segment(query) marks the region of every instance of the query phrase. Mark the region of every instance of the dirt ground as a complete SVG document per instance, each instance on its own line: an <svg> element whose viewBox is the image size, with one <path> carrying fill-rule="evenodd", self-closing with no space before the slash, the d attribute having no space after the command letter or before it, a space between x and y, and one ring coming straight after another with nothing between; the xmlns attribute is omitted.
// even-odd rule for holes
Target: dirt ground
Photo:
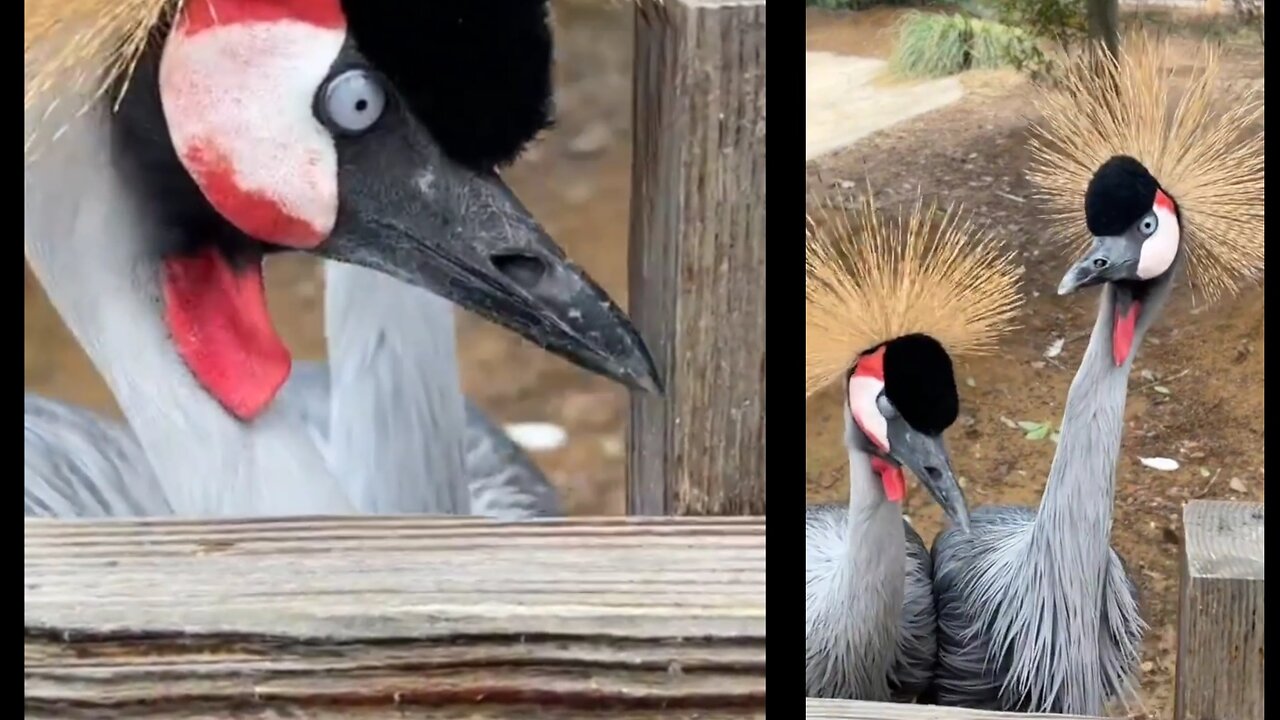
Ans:
<svg viewBox="0 0 1280 720"><path fill-rule="evenodd" d="M1059 299L1054 290L1067 264L1066 249L1042 233L1023 173L1026 166L1027 84L1008 73L963 77L968 93L960 101L868 137L851 148L807 164L808 191L821 194L843 184L870 181L882 208L910 202L917 185L926 196L961 202L1020 251L1026 271L1024 288L1029 294L1020 329L1010 334L995 355L957 364L963 416L947 438L971 505L1037 503L1055 447L1051 440L1029 440L1005 421L1057 422L1096 312L1096 292ZM1264 295L1260 286L1210 307L1194 308L1187 293L1179 290L1141 349L1130 384L1112 543L1130 563L1142 588L1149 629L1143 666L1147 718L1171 718L1181 506L1192 498L1264 500ZM812 398L807 409L806 479L808 502L845 502L847 487L839 393L835 388ZM887 57L896 12L881 9L862 13L809 12L809 49ZM1230 45L1225 65L1228 78L1263 80L1262 48L1244 37ZM927 540L937 531L940 513L927 495L910 486L905 510ZM1174 457L1182 467L1170 473L1142 467L1138 457ZM1063 339L1061 353L1048 359L1045 351Z"/></svg>
<svg viewBox="0 0 1280 720"><path fill-rule="evenodd" d="M626 307L626 247L630 176L630 108L631 12L628 4L581 0L559 0L554 3L557 23L557 124L504 175L520 197L573 258ZM546 421L565 427L569 438L564 448L534 457L561 491L566 510L573 514L621 514L625 509L623 454L627 395L624 390L553 357L511 333L466 314L458 322L465 387L472 398L501 422ZM26 274L24 316L24 378L26 389L119 415L104 383L61 323L28 270ZM322 278L318 264L306 257L273 258L268 267L269 300L279 329L297 358L323 358Z"/></svg>

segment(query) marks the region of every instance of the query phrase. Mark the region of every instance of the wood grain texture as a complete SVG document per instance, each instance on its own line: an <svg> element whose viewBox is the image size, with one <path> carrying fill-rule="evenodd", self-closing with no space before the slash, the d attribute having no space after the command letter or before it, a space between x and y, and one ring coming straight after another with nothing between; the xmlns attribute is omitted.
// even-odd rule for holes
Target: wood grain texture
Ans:
<svg viewBox="0 0 1280 720"><path fill-rule="evenodd" d="M841 700L828 700L808 698L806 702L806 720L1033 720L1047 718L1058 720L1102 720L1083 716L1012 713L936 706Z"/></svg>
<svg viewBox="0 0 1280 720"><path fill-rule="evenodd" d="M764 706L765 583L764 526L760 519L583 519L505 524L481 520L374 518L183 522L140 521L86 522L25 520L25 704L27 717L348 717L381 718L430 711L449 717L531 717L530 706L546 717L582 717L605 710L643 716L661 709L675 717L760 717Z"/></svg>
<svg viewBox="0 0 1280 720"><path fill-rule="evenodd" d="M636 10L634 82L634 156L631 216L629 312L652 350L666 387L666 397L632 394L628 453L628 508L635 515L764 515L765 506L765 0L638 0Z"/></svg>
<svg viewBox="0 0 1280 720"><path fill-rule="evenodd" d="M1265 717L1265 625L1265 520L1264 505L1256 503L1213 501L1192 501L1184 507L1184 558L1182 570L1174 717L1178 720L1261 720Z"/></svg>

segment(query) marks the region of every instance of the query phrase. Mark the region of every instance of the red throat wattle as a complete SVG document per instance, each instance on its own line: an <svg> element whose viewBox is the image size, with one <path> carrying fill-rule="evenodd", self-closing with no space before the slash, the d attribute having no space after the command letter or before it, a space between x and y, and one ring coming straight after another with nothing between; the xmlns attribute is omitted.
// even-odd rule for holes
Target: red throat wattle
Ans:
<svg viewBox="0 0 1280 720"><path fill-rule="evenodd" d="M1115 366L1119 367L1128 359L1131 351L1136 330L1136 324L1141 308L1141 303L1134 299L1123 312L1117 307L1113 323L1113 358Z"/></svg>
<svg viewBox="0 0 1280 720"><path fill-rule="evenodd" d="M872 460L872 469L880 476L886 497L890 502L901 503L905 496L905 480L902 468L875 456Z"/></svg>
<svg viewBox="0 0 1280 720"><path fill-rule="evenodd" d="M235 269L216 249L210 248L195 256L165 260L163 276L165 321L179 355L201 385L230 412L243 421L252 420L265 410L288 377L291 366L290 354L272 324L267 311L261 262Z"/></svg>

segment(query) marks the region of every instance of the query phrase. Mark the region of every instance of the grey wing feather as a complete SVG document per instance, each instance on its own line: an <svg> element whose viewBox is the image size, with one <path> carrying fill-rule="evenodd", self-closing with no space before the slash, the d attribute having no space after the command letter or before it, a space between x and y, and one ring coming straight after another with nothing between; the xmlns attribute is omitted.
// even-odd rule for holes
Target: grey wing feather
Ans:
<svg viewBox="0 0 1280 720"><path fill-rule="evenodd" d="M28 393L24 398L24 516L31 517L84 518L162 516L173 513L141 447L128 427L81 408Z"/></svg>
<svg viewBox="0 0 1280 720"><path fill-rule="evenodd" d="M467 426L465 464L471 491L473 512L485 516L508 520L558 516L563 515L555 489L524 451L499 427L491 422L480 409L468 400L466 404Z"/></svg>
<svg viewBox="0 0 1280 720"><path fill-rule="evenodd" d="M1005 656L993 670L988 663L990 633L972 627L974 613L973 600L962 580L972 575L977 559L997 550L1002 539L1013 537L1035 522L1035 512L1027 508L987 506L973 511L970 517L970 532L966 534L950 526L936 537L932 552L934 571L934 594L937 605L939 658L934 688L937 704L978 709L1001 709L1001 680L1007 675L1009 659Z"/></svg>
<svg viewBox="0 0 1280 720"><path fill-rule="evenodd" d="M1060 618L1065 611L1053 604L1015 603L1029 598L1023 588L1034 587L1041 569L1027 565L1020 554L1013 555L1036 521L1036 510L1019 507L988 507L971 513L971 529L968 535L949 528L940 535L933 548L935 575L934 589L938 610L939 663L935 685L937 704L1025 712L1075 713L1083 710L1068 706L1061 678L1087 679L1102 684L1088 687L1091 695L1109 699L1127 699L1129 675L1136 670L1144 625L1137 609L1137 589L1117 553L1111 550L1102 590L1103 601L1096 647L1073 647L1081 634L1056 630L1069 624ZM990 643L999 635L993 626L974 626L982 616L1017 622L1010 627L1012 644L995 653ZM1029 689L1009 682L1014 670L1025 671L1029 649L1040 649L1032 675L1043 683ZM991 577L980 572L992 558L1013 558L1009 571ZM1041 620L1046 613L1058 614L1059 619Z"/></svg>
<svg viewBox="0 0 1280 720"><path fill-rule="evenodd" d="M503 429L495 424L467 398L466 407L465 464L472 501L472 511L478 515L506 520L558 516L562 515L557 492L523 449L513 442ZM298 362L281 393L289 397L291 406L297 408L320 447L326 447L328 438L329 380L327 364L312 362Z"/></svg>
<svg viewBox="0 0 1280 720"><path fill-rule="evenodd" d="M890 688L895 700L909 702L925 694L932 684L937 658L937 617L933 592L933 566L929 551L921 537L904 518L906 558L904 597L904 609L898 641L898 654L891 672Z"/></svg>

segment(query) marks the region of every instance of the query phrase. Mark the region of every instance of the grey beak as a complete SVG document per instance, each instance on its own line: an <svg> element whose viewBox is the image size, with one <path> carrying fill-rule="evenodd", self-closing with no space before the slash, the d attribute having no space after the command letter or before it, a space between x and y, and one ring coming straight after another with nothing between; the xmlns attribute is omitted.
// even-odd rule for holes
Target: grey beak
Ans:
<svg viewBox="0 0 1280 720"><path fill-rule="evenodd" d="M913 473L954 524L967 534L970 525L966 499L956 477L946 448L941 436L932 436L912 431L907 434L905 446L900 440L896 445L892 454Z"/></svg>
<svg viewBox="0 0 1280 720"><path fill-rule="evenodd" d="M662 393L662 384L649 351L633 324L604 290L566 256L495 172L477 171L450 161L425 138L397 149L379 146L367 156L351 156L341 171L354 177L342 199L338 230L316 252L330 258L370 268L431 291L584 368L636 389Z"/></svg>
<svg viewBox="0 0 1280 720"><path fill-rule="evenodd" d="M1138 258L1130 248L1130 244L1127 239L1121 236L1095 237L1093 246L1089 252L1069 269L1058 286L1058 295L1070 294L1080 289L1107 282L1125 279L1132 276L1136 273Z"/></svg>

